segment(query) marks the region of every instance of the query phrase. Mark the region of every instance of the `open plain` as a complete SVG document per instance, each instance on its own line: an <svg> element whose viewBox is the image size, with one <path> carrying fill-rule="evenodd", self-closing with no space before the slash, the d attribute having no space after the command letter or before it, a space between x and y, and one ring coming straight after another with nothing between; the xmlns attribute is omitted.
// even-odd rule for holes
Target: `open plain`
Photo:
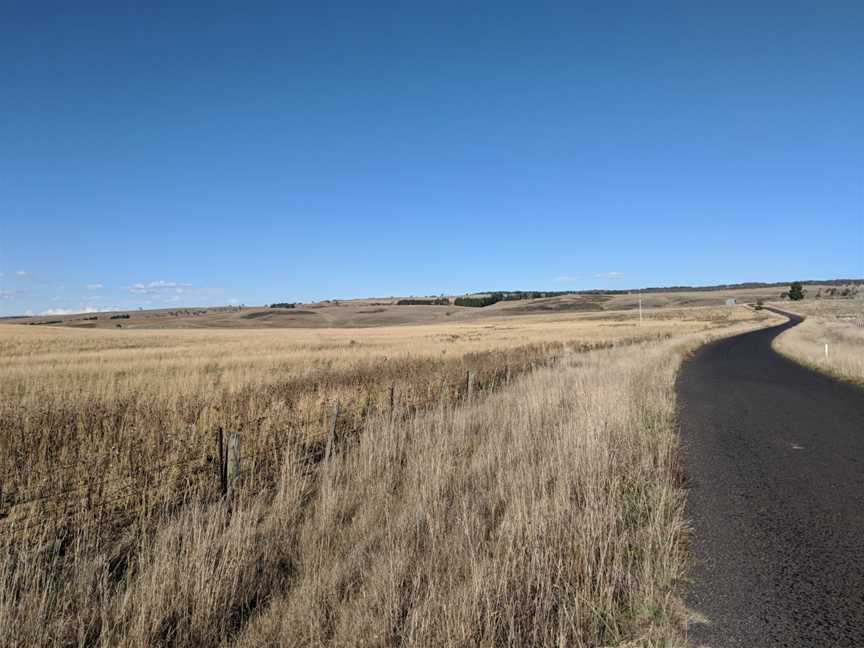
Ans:
<svg viewBox="0 0 864 648"><path fill-rule="evenodd" d="M561 641L583 645L680 636L684 617L677 597L686 535L676 450L674 377L681 358L702 341L779 321L772 313L737 307L647 310L641 325L637 311L580 314L562 313L379 328L203 330L82 330L71 327L10 325L0 327L2 452L0 622L29 634L1 641L45 645L108 643L130 645L382 645L545 644ZM219 430L242 441L230 517L220 495Z"/></svg>
<svg viewBox="0 0 864 648"><path fill-rule="evenodd" d="M778 300L784 288L774 285L753 288L732 287L708 290L693 289L620 292L608 294L600 292L564 294L534 299L506 300L481 308L457 306L452 302L448 305L398 305L405 298L393 297L324 301L295 305L291 308L273 308L266 306L236 306L201 308L184 308L55 314L12 318L5 321L26 325L94 329L252 329L275 328L318 329L386 327L407 324L442 324L480 322L485 320L528 316L594 314L603 320L626 316L626 311L638 310L640 301L644 308L659 311L700 307L723 307L730 299L741 305ZM815 284L807 287L814 292L830 287ZM418 298L432 300L434 296Z"/></svg>
<svg viewBox="0 0 864 648"><path fill-rule="evenodd" d="M862 2L336 2L4 2L0 41L0 648L738 648L864 648L864 291Z"/></svg>

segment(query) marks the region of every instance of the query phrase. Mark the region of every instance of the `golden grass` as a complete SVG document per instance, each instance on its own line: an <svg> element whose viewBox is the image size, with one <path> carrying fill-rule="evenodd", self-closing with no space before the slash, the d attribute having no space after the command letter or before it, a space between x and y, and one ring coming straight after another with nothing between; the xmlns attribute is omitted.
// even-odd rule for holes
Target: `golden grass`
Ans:
<svg viewBox="0 0 864 648"><path fill-rule="evenodd" d="M151 497L172 495L186 485L191 470L206 473L214 453L215 427L244 432L246 453L260 455L263 472L276 470L274 450L299 437L313 443L320 442L332 402L339 400L344 414L340 425L347 431L358 428L367 412L389 406L389 387L394 384L399 408L411 411L463 393L466 370L476 372L478 390L503 381L506 365L514 374L567 348L584 349L662 338L748 320L753 314L743 309L659 312L639 327L632 314L603 319L570 317L529 317L473 324L331 330L173 331L93 331L56 328L0 327L0 470L6 502L18 502L87 486L87 499L97 503L114 493L110 481L137 494L146 489ZM149 475L150 467L182 463L178 471Z"/></svg>
<svg viewBox="0 0 864 648"><path fill-rule="evenodd" d="M805 316L804 322L778 336L773 343L775 349L798 362L840 378L864 384L864 299L820 299L784 304L778 306ZM829 351L826 355L826 343Z"/></svg>
<svg viewBox="0 0 864 648"><path fill-rule="evenodd" d="M559 317L467 325L350 331L116 332L1 329L4 471L2 503L8 518L0 524L0 627L18 629L0 640L5 645L217 645L597 645L676 636L682 618L673 591L682 572L684 527L677 476L673 383L680 357L703 338L763 325L769 316L740 309L694 311L638 328L632 317L603 320ZM229 520L216 493L212 464L214 425L243 430L243 469L239 499ZM313 408L336 397L354 405L336 454L330 464L315 463L323 422ZM476 368L481 396L469 405L459 398L465 367ZM380 403L389 383L398 383L401 404L395 417ZM59 489L67 496L16 505L20 498ZM520 375L506 388L501 383L504 364Z"/></svg>

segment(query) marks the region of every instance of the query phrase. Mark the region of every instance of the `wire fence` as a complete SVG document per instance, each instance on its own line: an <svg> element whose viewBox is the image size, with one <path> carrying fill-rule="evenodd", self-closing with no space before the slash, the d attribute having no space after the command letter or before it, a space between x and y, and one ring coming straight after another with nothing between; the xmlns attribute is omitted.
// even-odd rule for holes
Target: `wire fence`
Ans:
<svg viewBox="0 0 864 648"><path fill-rule="evenodd" d="M51 477L56 481L70 481L62 490L47 492L0 492L0 536L22 533L62 521L84 513L98 515L98 519L75 527L81 529L102 523L106 507L148 497L148 486L170 469L182 467L187 483L181 488L175 487L149 494L157 502L185 496L194 491L200 491L209 478L218 484L224 468L218 446L209 449L199 448L202 454L136 469L133 474L99 478L93 478L94 472L103 468L121 454L114 449L86 462L69 462L50 470L37 473L26 472L29 480ZM553 365L563 356L555 355L513 367L507 365L484 376L481 382L472 370L466 371L465 380L440 383L442 403L445 394L459 401L470 401L481 392L488 393L510 383L511 376L532 371L539 367ZM292 447L297 448L296 436L288 434L283 443L270 443L243 453L244 464L268 455L274 458L274 469L278 470L278 457ZM417 403L400 403L394 400L395 383L389 387L389 415L408 416L424 408ZM323 442L303 446L302 454L306 462L315 465L324 459ZM364 410L360 424L347 431L346 436L354 436L362 431L365 420L373 411ZM0 474L0 485L23 472L17 469ZM238 425L242 429L250 429L262 423L263 417ZM131 442L124 452L131 453L140 440ZM55 511L47 511L47 505L56 505ZM105 488L117 486L107 494ZM335 419L330 434L335 432ZM250 474L248 467L242 474ZM67 506L74 501L78 506Z"/></svg>

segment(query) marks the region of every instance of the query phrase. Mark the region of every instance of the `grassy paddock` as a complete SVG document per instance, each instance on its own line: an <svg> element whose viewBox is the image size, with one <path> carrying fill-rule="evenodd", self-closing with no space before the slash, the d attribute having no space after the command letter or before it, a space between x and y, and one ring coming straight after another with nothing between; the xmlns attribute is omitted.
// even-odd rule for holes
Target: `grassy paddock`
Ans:
<svg viewBox="0 0 864 648"><path fill-rule="evenodd" d="M279 468L279 454L289 443L303 442L312 453L319 449L334 400L341 403L340 434L358 430L369 413L389 408L389 387L395 386L395 403L401 415L464 396L467 370L476 373L476 389L486 392L504 381L508 368L512 376L569 350L582 350L652 340L725 326L754 316L743 309L696 309L690 311L658 313L639 327L632 314L603 319L570 317L529 317L470 324L393 327L361 330L123 331L0 326L0 511L7 510L11 519L65 517L72 524L91 523L93 515L137 515L146 495L150 502L169 500L198 487L214 490L215 428L243 432L243 453L257 461L247 484L252 490L272 480Z"/></svg>
<svg viewBox="0 0 864 648"><path fill-rule="evenodd" d="M705 337L763 325L768 315L728 308L636 328L634 321L529 320L492 327L383 331L308 333L296 339L280 333L166 335L37 330L28 341L4 330L3 443L24 469L11 465L39 487L58 466L54 453L75 457L65 446L121 450L61 501L24 505L29 516L16 526L15 491L4 495L6 519L0 525L0 627L18 629L0 640L8 645L459 645L599 645L677 636L682 614L673 592L683 569L684 526L677 476L673 383L680 357ZM527 366L551 353L559 360L522 373L506 388L490 389L471 404L437 394L392 418L380 408L366 408L361 432L346 435L330 465L311 463L307 436L277 417L305 393L281 391L281 385L318 383L318 398L345 397L343 376L388 374L381 369L399 361L409 384L429 384L429 369L461 376L467 363L486 357L490 372L520 356ZM232 518L226 519L209 482L189 482L187 470L165 468L155 485L140 475L148 459L165 462L166 428L203 454L213 438L207 430L229 411L239 417L266 414L244 437L269 434L283 441L264 470L244 453L243 488ZM51 439L55 429L22 426L35 411L47 425L89 407L86 416ZM112 503L98 493L106 478L128 470L125 493ZM180 425L203 401L214 414ZM376 391L388 383L369 381ZM627 345L589 351L613 343Z"/></svg>

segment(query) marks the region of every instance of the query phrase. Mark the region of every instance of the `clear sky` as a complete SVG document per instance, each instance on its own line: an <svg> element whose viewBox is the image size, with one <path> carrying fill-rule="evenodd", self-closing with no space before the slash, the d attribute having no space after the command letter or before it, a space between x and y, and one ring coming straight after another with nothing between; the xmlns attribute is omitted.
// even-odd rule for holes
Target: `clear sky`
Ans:
<svg viewBox="0 0 864 648"><path fill-rule="evenodd" d="M844 2L455 2L305 2L281 3L13 2L0 7L0 314L69 310L223 304L510 289L580 289L864 276L864 1Z"/></svg>

